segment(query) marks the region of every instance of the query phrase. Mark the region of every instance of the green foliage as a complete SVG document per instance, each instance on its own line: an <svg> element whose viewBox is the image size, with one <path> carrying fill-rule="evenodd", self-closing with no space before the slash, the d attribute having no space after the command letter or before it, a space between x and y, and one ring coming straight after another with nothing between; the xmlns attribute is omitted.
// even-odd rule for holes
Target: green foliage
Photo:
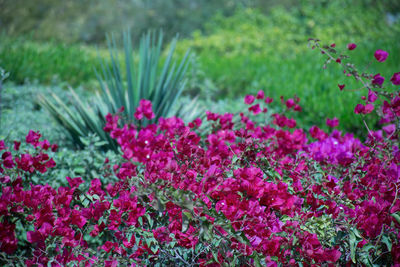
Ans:
<svg viewBox="0 0 400 267"><path fill-rule="evenodd" d="M133 36L134 40L138 41L143 33L152 28L163 28L169 41L178 32L185 36L190 34L194 29L198 29L217 12L222 12L229 15L242 1L236 0L215 1L211 0L194 1L190 0L175 0L171 1L157 0L100 0L92 1L70 0L66 1L50 0L38 0L34 1L24 0L0 0L0 27L10 35L18 36L32 33L34 38L40 40L46 40L53 39L67 43L83 42L88 43L102 43L106 41L104 37L104 32L120 32L128 27L135 29Z"/></svg>
<svg viewBox="0 0 400 267"><path fill-rule="evenodd" d="M117 154L112 151L103 152L101 148L103 143L97 135L91 135L90 136L81 138L82 143L86 146L83 150L75 150L63 148L58 150L57 152L53 154L53 158L57 165L55 168L50 169L46 175L39 174L34 178L41 184L47 183L53 187L68 186L65 176L74 177L82 177L86 182L84 187L89 187L91 179L98 178L105 184L111 183L116 181L116 177L112 174L112 165L118 163L118 159ZM109 159L109 164L105 164L105 159Z"/></svg>
<svg viewBox="0 0 400 267"><path fill-rule="evenodd" d="M5 83L2 88L1 97L0 108L2 112L0 119L0 139L6 138L9 140L23 140L30 129L38 130L52 143L56 143L61 146L73 147L73 144L67 140L65 131L60 127L56 123L49 114L38 105L34 101L39 93L50 90L63 99L68 99L68 94L62 87L56 86L50 87L52 88L36 85L29 85L19 86L9 83ZM88 97L84 90L78 89L81 98Z"/></svg>
<svg viewBox="0 0 400 267"><path fill-rule="evenodd" d="M27 81L37 81L43 84L53 84L57 82L66 82L73 86L77 86L83 84L91 86L97 80L93 69L101 67L100 66L96 49L81 45L68 45L63 43L53 42L46 42L42 43L36 42L23 38L10 38L3 34L0 37L0 66L6 70L10 75L9 80L19 84L23 84ZM105 54L101 49L99 55L103 56Z"/></svg>
<svg viewBox="0 0 400 267"><path fill-rule="evenodd" d="M117 151L116 143L103 130L105 122L105 116L109 113L115 114L120 107L126 108L121 114L125 122L135 122L134 113L141 99L146 99L152 101L155 118L149 121L139 122L143 125L156 122L161 117L167 117L185 87L185 81L184 77L187 67L188 51L178 64L173 58L176 42L176 38L172 41L169 52L162 63L161 57L162 51L162 32L157 39L155 33L150 32L141 39L138 54L138 60L134 60L130 35L127 31L124 35L124 65L119 63L116 43L114 37L109 41L110 57L111 64L102 63L102 73L98 75L101 89L91 103L85 103L71 88L70 92L73 98L72 109L60 98L52 92L51 97L40 95L39 100L40 105L47 109L50 113L67 131L78 146L83 147L84 145L81 141L81 137L88 136L91 132L96 134L107 143L106 147ZM183 110L178 109L177 113ZM126 81L123 80L126 75Z"/></svg>
<svg viewBox="0 0 400 267"><path fill-rule="evenodd" d="M338 66L335 75L320 72L323 64L321 59L315 56L313 51L307 47L307 38L316 37L327 42L336 43L338 48L344 50L348 42L355 42L358 46L351 59L354 63L366 65L370 60L369 72L382 74L388 82L392 74L389 70L399 69L400 58L398 52L400 40L400 23L389 24L382 18L386 16L384 6L378 4L370 6L362 1L322 1L313 5L303 1L301 5L287 9L274 6L267 15L255 9L241 10L231 17L218 16L207 25L205 35L199 31L194 33L191 39L184 40L178 44L178 52L191 48L197 55L197 72L203 73L204 82L219 88L212 98L232 98L249 93L254 93L261 89L269 96L277 98L281 95L291 97L295 94L299 95L306 117L299 122L306 128L314 124L323 125L326 118L336 116L340 119L340 128L360 134L364 127L363 122L352 113L347 107L356 105L362 92L352 92L345 95L340 93L337 83L345 83L347 89L358 89L355 81L346 78ZM391 53L385 64L380 64L374 59L373 55L376 49L383 49ZM368 126L374 129L374 124ZM202 88L196 84L195 88Z"/></svg>

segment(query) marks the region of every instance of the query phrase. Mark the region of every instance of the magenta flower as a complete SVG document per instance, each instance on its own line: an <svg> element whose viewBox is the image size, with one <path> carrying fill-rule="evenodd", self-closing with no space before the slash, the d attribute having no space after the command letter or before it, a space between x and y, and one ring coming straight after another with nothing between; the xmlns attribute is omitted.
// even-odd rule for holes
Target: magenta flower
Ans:
<svg viewBox="0 0 400 267"><path fill-rule="evenodd" d="M244 99L245 104L250 105L254 102L255 98L253 95L246 95Z"/></svg>
<svg viewBox="0 0 400 267"><path fill-rule="evenodd" d="M272 103L273 101L273 99L269 97L266 97L265 99L265 103L268 104Z"/></svg>
<svg viewBox="0 0 400 267"><path fill-rule="evenodd" d="M397 72L396 74L395 72L391 78L391 82L395 85L400 85L400 72Z"/></svg>
<svg viewBox="0 0 400 267"><path fill-rule="evenodd" d="M259 90L259 91L256 96L257 99L264 99L265 97L264 91L263 90Z"/></svg>
<svg viewBox="0 0 400 267"><path fill-rule="evenodd" d="M356 114L359 114L364 112L365 106L361 104L357 104L354 110L355 115Z"/></svg>
<svg viewBox="0 0 400 267"><path fill-rule="evenodd" d="M388 55L388 52L387 52L383 50L376 50L374 54L374 58L375 57L377 61L382 62L383 62L387 59Z"/></svg>
<svg viewBox="0 0 400 267"><path fill-rule="evenodd" d="M340 85L342 84L338 84L339 89L342 90L344 89L345 85L345 84Z"/></svg>
<svg viewBox="0 0 400 267"><path fill-rule="evenodd" d="M285 104L286 104L287 108L289 109L295 105L295 101L294 100L290 98L290 99L287 100Z"/></svg>
<svg viewBox="0 0 400 267"><path fill-rule="evenodd" d="M326 121L327 126L331 127L333 128L338 126L339 125L339 121L338 118L335 117L332 119L327 118Z"/></svg>
<svg viewBox="0 0 400 267"><path fill-rule="evenodd" d="M372 104L366 104L364 110L363 114L364 112L364 114L368 114L372 112L374 109L374 105Z"/></svg>
<svg viewBox="0 0 400 267"><path fill-rule="evenodd" d="M368 95L368 101L372 103L376 101L377 100L377 96L376 92L375 92L371 90L369 90Z"/></svg>
<svg viewBox="0 0 400 267"><path fill-rule="evenodd" d="M256 115L260 113L261 113L262 110L261 109L259 104L255 104L257 105L254 105L248 108L248 109L251 113L252 111L254 115Z"/></svg>
<svg viewBox="0 0 400 267"><path fill-rule="evenodd" d="M353 50L358 46L354 43L349 43L347 46L348 50Z"/></svg>
<svg viewBox="0 0 400 267"><path fill-rule="evenodd" d="M147 118L149 120L154 118L155 116L152 109L152 105L151 101L145 99L141 99L143 100L140 100L139 105L134 114L134 116L137 120L141 120L143 117L143 116Z"/></svg>
<svg viewBox="0 0 400 267"><path fill-rule="evenodd" d="M3 150L7 149L7 147L5 145L4 140L0 140L0 151Z"/></svg>
<svg viewBox="0 0 400 267"><path fill-rule="evenodd" d="M35 132L31 130L30 130L27 136L26 137L26 143L31 144L36 147L39 145L39 140L41 136L41 135L39 132Z"/></svg>
<svg viewBox="0 0 400 267"><path fill-rule="evenodd" d="M385 79L384 77L380 76L380 73L377 74L373 77L372 84L375 84L381 86L383 83Z"/></svg>

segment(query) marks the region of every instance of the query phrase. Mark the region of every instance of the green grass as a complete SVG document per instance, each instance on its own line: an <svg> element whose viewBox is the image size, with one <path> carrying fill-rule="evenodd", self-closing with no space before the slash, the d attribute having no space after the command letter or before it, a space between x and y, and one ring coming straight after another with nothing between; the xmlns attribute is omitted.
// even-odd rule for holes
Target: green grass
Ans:
<svg viewBox="0 0 400 267"><path fill-rule="evenodd" d="M96 48L82 45L69 45L61 43L51 42L40 42L30 41L29 38L10 38L3 34L0 37L0 66L10 74L9 80L19 84L23 84L27 82L37 82L43 84L54 84L64 82L72 86L85 85L89 87L93 87L96 81L96 77L94 69L100 69L100 62L98 56L98 51L101 58L107 58L108 52L104 49L97 50Z"/></svg>
<svg viewBox="0 0 400 267"><path fill-rule="evenodd" d="M349 55L351 61L360 66L371 64L367 71L371 73L381 73L386 79L387 85L392 74L400 70L400 23L390 26L386 25L384 10L378 6L371 8L362 1L332 1L313 6L305 4L299 9L287 10L277 7L267 16L256 10L250 9L241 11L229 18L218 17L210 23L204 35L196 31L191 39L187 39L180 43L182 51L189 47L197 54L197 67L219 90L214 90L214 99L233 98L263 89L268 95L278 99L280 95L291 97L295 94L300 97L304 112L300 117L300 122L305 128L314 125L324 125L326 117L339 117L341 129L361 135L365 132L365 126L361 118L353 113L354 107L366 92L358 91L340 92L336 84L345 82L347 90L361 87L351 78L346 77L336 63L332 63L326 70L322 69L325 57L307 47L307 38L316 37L328 44L335 42L338 49ZM380 63L374 59L373 55L376 49L385 49L390 55L386 62ZM359 46L353 51L347 51L346 44L354 41ZM376 122L376 116L370 123L373 129Z"/></svg>

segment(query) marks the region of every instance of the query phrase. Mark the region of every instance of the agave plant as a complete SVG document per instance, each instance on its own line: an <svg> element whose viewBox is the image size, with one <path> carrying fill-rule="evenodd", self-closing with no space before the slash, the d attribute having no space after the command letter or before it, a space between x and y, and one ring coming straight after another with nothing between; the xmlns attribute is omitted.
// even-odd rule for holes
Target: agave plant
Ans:
<svg viewBox="0 0 400 267"><path fill-rule="evenodd" d="M141 38L138 54L134 55L129 31L123 33L124 65L118 59L118 51L114 36L108 39L108 43L110 54L110 63L102 62L102 69L96 71L100 85L100 89L92 102L83 102L73 89L70 89L72 100L72 108L68 106L65 101L52 93L48 96L40 95L38 103L47 109L54 118L69 132L72 139L79 147L84 147L80 139L94 133L107 143L105 149L117 150L117 145L103 129L105 122L105 116L108 112L115 113L124 106L123 120L135 123L134 113L141 99L146 99L152 101L155 118L150 121L141 122L142 127L149 123L154 123L161 117L172 115L178 116L183 113L194 115L195 100L190 103L191 113L183 107L175 107L177 100L185 87L186 81L184 77L188 66L188 60L189 50L179 62L173 59L177 38L173 38L168 52L164 58L162 54L162 44L163 36L161 30L158 35L154 32L149 32ZM175 114L170 114L172 109Z"/></svg>

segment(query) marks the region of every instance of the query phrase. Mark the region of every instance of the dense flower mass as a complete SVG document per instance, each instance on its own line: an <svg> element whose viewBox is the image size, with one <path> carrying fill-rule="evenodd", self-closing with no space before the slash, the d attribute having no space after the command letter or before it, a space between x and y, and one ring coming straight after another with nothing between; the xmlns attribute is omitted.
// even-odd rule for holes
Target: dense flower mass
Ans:
<svg viewBox="0 0 400 267"><path fill-rule="evenodd" d="M158 263L168 265L210 266L233 265L272 266L369 265L371 261L381 265L400 265L400 157L398 121L400 114L400 93L382 94L371 79L364 97L364 103L356 106L355 113L367 114L379 109L382 126L378 131L369 130L367 139L363 142L352 135L333 128L338 126L339 120L335 117L326 121L328 132L314 125L308 130L299 128L293 116L302 110L299 97L280 99L281 108L274 107L270 123L265 123L265 113L272 101L263 91L245 97L244 102L250 106L239 114L206 112L205 120L198 118L186 125L180 117L160 118L157 123L142 127L132 124L120 125L120 114L107 114L104 130L116 140L121 150L120 164L109 166L107 159L104 167L113 171L114 181L96 178L88 181L80 177L66 177L66 186L55 188L47 184L36 183L30 178L36 173L45 173L56 166L49 154L58 148L42 138L39 132L30 131L26 137L26 145L15 141L13 147L0 140L0 178L1 182L0 209L0 250L6 254L0 262L13 261L18 254L26 266L46 266L82 265L86 266L151 265ZM151 102L142 99L134 115L137 120L154 118Z"/></svg>

